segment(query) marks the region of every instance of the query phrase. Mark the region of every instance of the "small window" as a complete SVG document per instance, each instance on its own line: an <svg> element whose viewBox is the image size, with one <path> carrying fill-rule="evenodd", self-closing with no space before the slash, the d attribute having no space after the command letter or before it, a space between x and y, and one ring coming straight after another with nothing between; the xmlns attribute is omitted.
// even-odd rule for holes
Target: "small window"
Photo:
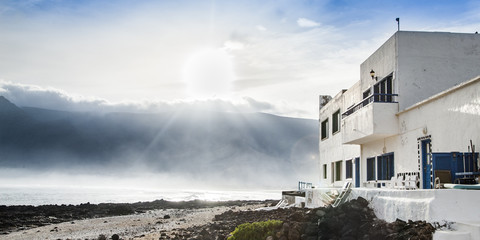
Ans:
<svg viewBox="0 0 480 240"><path fill-rule="evenodd" d="M322 122L321 125L321 139L323 140L327 138L328 138L328 132L329 128L328 124L329 126L328 118Z"/></svg>
<svg viewBox="0 0 480 240"><path fill-rule="evenodd" d="M332 116L332 134L336 133L340 131L340 109L336 111Z"/></svg>
<svg viewBox="0 0 480 240"><path fill-rule="evenodd" d="M323 179L327 179L327 164L323 164Z"/></svg>
<svg viewBox="0 0 480 240"><path fill-rule="evenodd" d="M352 171L353 173L353 166L352 162L353 164L352 160L347 160L346 163L346 178L349 179L347 178L352 178L353 176Z"/></svg>
<svg viewBox="0 0 480 240"><path fill-rule="evenodd" d="M340 181L342 179L341 176L342 170L341 172L342 166L342 161L337 161L335 164L335 181Z"/></svg>
<svg viewBox="0 0 480 240"><path fill-rule="evenodd" d="M331 172L331 176L330 180L331 178L331 183L334 183L335 181L335 162L331 162L331 166L330 170Z"/></svg>
<svg viewBox="0 0 480 240"><path fill-rule="evenodd" d="M375 180L375 158L373 157L371 158L367 158L367 181L374 180Z"/></svg>
<svg viewBox="0 0 480 240"><path fill-rule="evenodd" d="M366 90L363 94L363 99L364 99L368 98L371 94L371 89L370 88Z"/></svg>

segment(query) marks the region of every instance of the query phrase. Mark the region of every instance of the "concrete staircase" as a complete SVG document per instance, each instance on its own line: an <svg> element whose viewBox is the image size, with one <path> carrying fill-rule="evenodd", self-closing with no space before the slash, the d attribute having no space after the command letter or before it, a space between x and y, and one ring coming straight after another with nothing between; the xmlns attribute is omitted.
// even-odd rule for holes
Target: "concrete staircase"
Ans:
<svg viewBox="0 0 480 240"><path fill-rule="evenodd" d="M460 223L454 223L452 226L452 230L438 230L434 233L433 238L433 240L480 240L480 223L462 223L458 222Z"/></svg>

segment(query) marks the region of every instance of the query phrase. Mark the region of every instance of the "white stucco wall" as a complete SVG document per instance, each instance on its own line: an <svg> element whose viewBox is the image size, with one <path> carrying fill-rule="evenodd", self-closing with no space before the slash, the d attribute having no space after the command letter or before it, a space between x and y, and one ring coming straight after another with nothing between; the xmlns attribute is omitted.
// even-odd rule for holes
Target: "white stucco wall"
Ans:
<svg viewBox="0 0 480 240"><path fill-rule="evenodd" d="M431 140L433 152L467 152L470 139L476 146L476 151L480 151L480 78L476 78L454 88L446 91L406 110L397 114L399 121L399 134L394 136L362 144L361 160L387 153L394 152L395 164L395 173L410 172L417 172L421 173L421 162L419 162L418 139L429 135ZM366 181L366 165L364 162L361 169L362 182Z"/></svg>
<svg viewBox="0 0 480 240"><path fill-rule="evenodd" d="M393 72L393 83L394 93L398 94L399 109L403 110L416 103L474 77L480 74L480 34L433 32L418 32L398 31L376 51L360 65L361 89L362 93L377 82L370 77L370 71L374 70L379 80Z"/></svg>
<svg viewBox="0 0 480 240"><path fill-rule="evenodd" d="M343 93L343 97L342 99L343 103L343 107L345 111L349 108L360 102L363 98L363 94L361 83L363 83L359 80L347 90L347 91Z"/></svg>
<svg viewBox="0 0 480 240"><path fill-rule="evenodd" d="M353 188L347 199L356 199L359 197L366 199L378 218L390 222L394 222L397 218L406 221L411 220L416 221L420 220L424 221L441 223L448 222L457 222L461 223L480 222L480 211L476 211L480 195L480 191L470 190L447 189L433 190L416 190L412 191L384 189ZM321 194L333 191L333 189L321 188L323 189L310 189L306 190L306 207L311 208L324 207ZM337 187L336 191L341 191Z"/></svg>
<svg viewBox="0 0 480 240"><path fill-rule="evenodd" d="M451 152L456 151L467 152L470 139L477 146L476 151L480 151L480 79L478 77L459 86L414 106L407 110L398 114L401 128L399 137L401 142L399 151L404 152L403 159L416 158L418 154L414 151L416 148L418 138L427 135L431 135L432 147L432 152Z"/></svg>
<svg viewBox="0 0 480 240"><path fill-rule="evenodd" d="M398 34L403 32L398 32L389 39L378 49L368 58L360 65L361 93L369 88L375 84L376 80L371 78L370 71L373 70L375 71L375 75L379 81L380 80L388 75L393 72L395 73L397 68L396 66L397 62L396 57L396 39Z"/></svg>
<svg viewBox="0 0 480 240"><path fill-rule="evenodd" d="M398 134L398 121L395 114L398 112L398 103L376 103L374 102L360 109L342 120L342 123L344 127L343 138L343 143L356 144L360 144L376 140L377 139L386 137Z"/></svg>
<svg viewBox="0 0 480 240"><path fill-rule="evenodd" d="M460 84L475 76L480 75L480 35L449 33L407 32L400 31L396 33L366 60L360 66L360 80L345 92L338 95L320 111L320 122L329 117L329 138L320 142L320 174L323 174L323 164L327 164L328 179L321 179L322 186L331 184L331 163L337 161L351 159L361 154L361 182L366 181L366 158L394 152L395 156L395 172L420 172L420 166L418 150L419 138L428 135L432 136L432 151L437 152L466 151L470 139L480 148L479 130L480 108L480 100L478 96L478 83L464 91L458 89L409 109L413 105L430 98L434 95ZM340 108L342 113L348 108L360 102L363 98L363 92L373 86L377 81L369 76L372 68L379 80L393 72L393 93L398 94L396 109L369 105L342 120L341 132L334 135L331 134L332 120L331 115ZM360 139L365 135L373 133L371 137ZM341 145L345 143L354 143L363 145ZM344 168L341 174L345 174Z"/></svg>
<svg viewBox="0 0 480 240"><path fill-rule="evenodd" d="M395 221L397 218L405 221L410 220L416 221L423 220L430 222L437 222L441 223L446 221L451 222L478 222L480 219L480 211L472 211L478 205L476 200L480 197L480 192L476 191L448 189L449 190L427 190L405 191L382 189L353 189L350 195L350 199L355 199L358 197L362 197L366 199L370 202L369 206L373 208L378 218L391 222Z"/></svg>
<svg viewBox="0 0 480 240"><path fill-rule="evenodd" d="M320 186L329 186L333 185L337 186L341 186L346 176L345 160L349 160L354 158L360 156L360 147L357 145L342 145L342 133L344 130L340 120L340 131L332 134L332 129L333 123L331 115L340 109L340 114L346 110L345 102L351 102L354 98L347 93L343 91L338 94L327 104L320 110L319 118L320 124L319 133L321 137L321 123L328 118L329 122L329 131L327 139L320 139L319 144L320 170ZM342 160L341 181L333 182L332 163L336 162ZM324 178L323 169L324 164L327 164L327 178Z"/></svg>
<svg viewBox="0 0 480 240"><path fill-rule="evenodd" d="M445 33L437 32L399 32L396 34L398 49L398 65L396 77L398 87L400 110L406 109L408 107L431 96L477 76L480 75L480 35L476 34Z"/></svg>

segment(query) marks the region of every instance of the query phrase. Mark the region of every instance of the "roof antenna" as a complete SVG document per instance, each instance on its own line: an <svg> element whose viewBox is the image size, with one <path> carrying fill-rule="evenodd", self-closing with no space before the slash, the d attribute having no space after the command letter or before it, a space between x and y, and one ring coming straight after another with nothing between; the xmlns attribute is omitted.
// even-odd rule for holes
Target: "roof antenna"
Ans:
<svg viewBox="0 0 480 240"><path fill-rule="evenodd" d="M397 31L400 31L400 18L396 18L397 24Z"/></svg>

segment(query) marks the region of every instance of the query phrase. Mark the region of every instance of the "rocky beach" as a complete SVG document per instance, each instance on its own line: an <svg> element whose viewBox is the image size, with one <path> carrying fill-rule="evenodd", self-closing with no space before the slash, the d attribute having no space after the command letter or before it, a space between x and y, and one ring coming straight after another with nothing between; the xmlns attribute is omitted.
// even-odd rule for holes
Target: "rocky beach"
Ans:
<svg viewBox="0 0 480 240"><path fill-rule="evenodd" d="M398 220L390 224L377 218L365 199L359 198L335 208L330 207L313 209L297 208L291 208L267 210L258 210L273 205L277 202L273 200L261 201L237 201L215 202L200 201L172 202L161 200L128 204L92 204L68 205L22 206L0 206L0 239L213 239L226 239L235 229L239 224L275 220L280 220L283 224L267 239L272 240L363 239L431 239L435 229L431 224L420 221L406 221Z"/></svg>
<svg viewBox="0 0 480 240"><path fill-rule="evenodd" d="M204 225L216 215L229 210L249 210L273 204L277 201L234 201L214 202L197 200L176 202L160 200L149 202L140 202L127 204L109 203L98 204L62 205L24 206L0 206L0 239L98 239L100 235L109 236L115 234L119 235L123 239L131 239L135 238L146 239L146 235L157 232L163 232L181 227L190 227Z"/></svg>

